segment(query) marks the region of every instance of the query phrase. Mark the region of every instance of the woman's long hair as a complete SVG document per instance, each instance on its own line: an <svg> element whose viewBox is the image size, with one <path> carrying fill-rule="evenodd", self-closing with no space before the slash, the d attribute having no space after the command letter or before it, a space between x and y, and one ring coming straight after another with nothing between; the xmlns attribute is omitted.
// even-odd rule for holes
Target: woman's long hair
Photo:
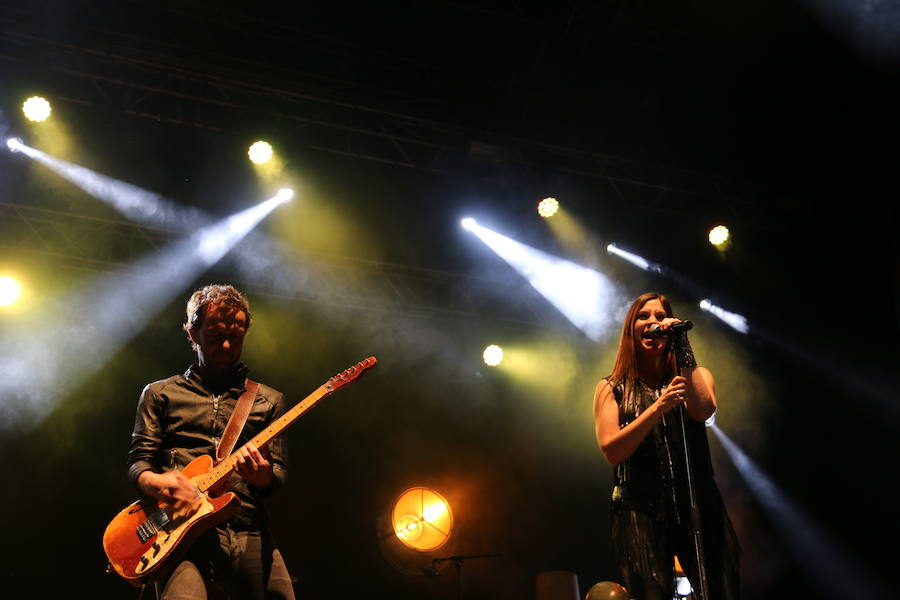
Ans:
<svg viewBox="0 0 900 600"><path fill-rule="evenodd" d="M649 301L655 299L659 300L662 305L667 317L672 317L673 313L670 303L664 295L654 292L649 292L641 295L634 300L626 315L621 332L620 340L612 372L608 381L613 388L624 381L625 385L625 397L628 397L635 382L638 378L637 365L637 356L634 342L633 327L641 308ZM670 372L675 373L674 356L669 353L667 347L665 358L670 368Z"/></svg>

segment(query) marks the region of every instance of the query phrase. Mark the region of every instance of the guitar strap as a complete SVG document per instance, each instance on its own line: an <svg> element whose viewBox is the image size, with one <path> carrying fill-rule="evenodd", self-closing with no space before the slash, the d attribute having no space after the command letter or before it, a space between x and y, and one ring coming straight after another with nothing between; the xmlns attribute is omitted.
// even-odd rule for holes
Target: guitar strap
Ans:
<svg viewBox="0 0 900 600"><path fill-rule="evenodd" d="M243 393L236 402L233 412L224 430L216 450L216 463L219 463L230 455L248 417L260 383L245 378L245 388Z"/></svg>

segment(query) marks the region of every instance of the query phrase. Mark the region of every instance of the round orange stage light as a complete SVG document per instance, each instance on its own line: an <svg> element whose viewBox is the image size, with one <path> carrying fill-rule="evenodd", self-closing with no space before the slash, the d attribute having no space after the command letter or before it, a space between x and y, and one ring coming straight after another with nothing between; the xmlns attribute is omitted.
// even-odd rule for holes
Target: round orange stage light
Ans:
<svg viewBox="0 0 900 600"><path fill-rule="evenodd" d="M415 487L403 492L395 503L392 513L392 524L395 535L405 546L420 552L427 552L438 549L449 540L453 525L453 518L449 503L436 491L423 487Z"/></svg>

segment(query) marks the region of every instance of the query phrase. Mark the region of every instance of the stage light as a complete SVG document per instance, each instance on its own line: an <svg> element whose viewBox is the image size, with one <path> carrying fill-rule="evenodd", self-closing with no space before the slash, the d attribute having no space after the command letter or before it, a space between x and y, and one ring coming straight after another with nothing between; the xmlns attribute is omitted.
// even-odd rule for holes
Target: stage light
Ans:
<svg viewBox="0 0 900 600"><path fill-rule="evenodd" d="M469 231L473 231L477 225L477 223L474 219L470 217L466 217L461 220L461 226L465 229Z"/></svg>
<svg viewBox="0 0 900 600"><path fill-rule="evenodd" d="M423 516L425 521L431 523L438 523L446 513L448 509L446 504L442 501L436 501L424 507Z"/></svg>
<svg viewBox="0 0 900 600"><path fill-rule="evenodd" d="M624 307L627 302L617 285L602 273L528 246L474 223L468 228L532 285L535 289L569 320L587 336L595 341L615 330L619 317L624 315Z"/></svg>
<svg viewBox="0 0 900 600"><path fill-rule="evenodd" d="M701 309L712 314L740 333L749 334L749 326L745 317L741 315L728 311L711 303L708 299L703 299L699 304Z"/></svg>
<svg viewBox="0 0 900 600"><path fill-rule="evenodd" d="M294 191L289 188L281 188L277 193L275 197L277 199L282 203L286 203L290 201L294 196Z"/></svg>
<svg viewBox="0 0 900 600"><path fill-rule="evenodd" d="M719 225L712 228L709 232L708 238L711 244L717 247L720 247L730 240L730 233L727 227L723 225Z"/></svg>
<svg viewBox="0 0 900 600"><path fill-rule="evenodd" d="M27 99L23 104L22 109L25 116L32 122L41 122L47 119L51 113L51 107L49 102L43 98L38 96L34 96Z"/></svg>
<svg viewBox="0 0 900 600"><path fill-rule="evenodd" d="M251 161L256 164L264 164L272 158L273 154L273 150L271 145L264 141L257 141L250 146L248 150L248 155Z"/></svg>
<svg viewBox="0 0 900 600"><path fill-rule="evenodd" d="M549 218L556 214L559 208L559 203L554 197L547 197L538 204L538 214L544 218Z"/></svg>
<svg viewBox="0 0 900 600"><path fill-rule="evenodd" d="M9 150L13 152L17 152L21 149L23 145L23 141L19 138L8 138L7 141L7 146Z"/></svg>
<svg viewBox="0 0 900 600"><path fill-rule="evenodd" d="M423 487L415 487L404 492L396 501L392 513L392 522L395 535L404 545L418 552L427 552L435 550L444 545L450 537L453 525L452 513L448 502L436 491Z"/></svg>
<svg viewBox="0 0 900 600"><path fill-rule="evenodd" d="M483 360L487 366L497 366L503 361L503 351L501 347L497 345L488 345L483 352Z"/></svg>
<svg viewBox="0 0 900 600"><path fill-rule="evenodd" d="M16 302L20 295L21 291L19 284L15 279L7 276L2 276L0 279L0 306L9 306Z"/></svg>

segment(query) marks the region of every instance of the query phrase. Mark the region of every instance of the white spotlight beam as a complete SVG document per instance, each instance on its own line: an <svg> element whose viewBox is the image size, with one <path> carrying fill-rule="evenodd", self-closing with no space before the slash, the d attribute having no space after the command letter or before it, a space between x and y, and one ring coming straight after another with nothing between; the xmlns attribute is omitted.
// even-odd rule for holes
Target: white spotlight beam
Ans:
<svg viewBox="0 0 900 600"><path fill-rule="evenodd" d="M192 237L197 241L198 256L207 262L207 267L217 262L274 209L286 201L284 194L280 192L273 197L240 213L230 216L221 223L206 227Z"/></svg>
<svg viewBox="0 0 900 600"><path fill-rule="evenodd" d="M180 205L157 194L54 157L24 144L20 138L9 138L7 142L10 151L22 153L38 162L92 196L109 204L130 220L142 225L167 228L188 232L212 225L215 221L211 216L197 209ZM263 268L272 275L272 281L279 284L279 288L301 289L305 283L305 277L299 281L296 273L285 271L281 266L287 253L263 235L256 235L246 243L234 249L240 267L256 280ZM200 242L204 252L212 256L229 245L222 243L221 225L212 228L220 233L216 236L209 235ZM275 205L287 202L294 198L294 190L282 187L271 200Z"/></svg>
<svg viewBox="0 0 900 600"><path fill-rule="evenodd" d="M642 269L643 270L662 274L666 271L661 265L651 262L637 255L619 248L614 244L610 243L607 247L607 251L609 254L613 254Z"/></svg>
<svg viewBox="0 0 900 600"><path fill-rule="evenodd" d="M817 586L823 597L838 600L849 598L886 598L891 596L881 588L879 582L849 555L838 548L816 523L764 473L717 425L710 427L721 442L732 461L763 509L771 517L800 563L810 573L810 578Z"/></svg>
<svg viewBox="0 0 900 600"><path fill-rule="evenodd" d="M26 145L20 139L11 139L6 142L10 150L24 154L65 179L91 196L107 203L129 219L137 223L162 227L171 227L181 230L189 230L209 224L212 220L199 210L182 206L155 193L52 156Z"/></svg>
<svg viewBox="0 0 900 600"><path fill-rule="evenodd" d="M748 334L750 330L749 324L744 316L731 312L711 303L707 298L700 302L700 308L705 311L715 316L737 331L744 334Z"/></svg>
<svg viewBox="0 0 900 600"><path fill-rule="evenodd" d="M696 296L702 297L709 293L690 280L682 276L672 269L650 261L640 256L622 249L611 243L607 247L607 252L617 256L643 270L660 274L676 282ZM749 334L749 326L746 319L740 315L726 311L706 300L702 300L700 304L702 309L709 312L725 322L734 329L745 334Z"/></svg>
<svg viewBox="0 0 900 600"><path fill-rule="evenodd" d="M9 336L0 353L0 371L5 375L0 380L0 426L20 427L39 423L65 395L103 366L113 355L144 328L151 319L200 274L218 261L267 215L282 202L282 198L273 198L204 229L128 267L96 279L83 289L67 295L52 308L42 311L35 323L23 323L19 332Z"/></svg>
<svg viewBox="0 0 900 600"><path fill-rule="evenodd" d="M626 304L622 294L608 277L596 271L528 246L485 228L471 219L464 219L462 225L477 236L523 277L575 326L591 339L597 341L614 330Z"/></svg>
<svg viewBox="0 0 900 600"><path fill-rule="evenodd" d="M895 64L900 55L900 47L897 42L897 33L900 28L900 14L895 3L887 1L861 2L854 0L802 0L801 4L806 5L806 10L847 47L853 52L868 62L880 63L886 65Z"/></svg>

